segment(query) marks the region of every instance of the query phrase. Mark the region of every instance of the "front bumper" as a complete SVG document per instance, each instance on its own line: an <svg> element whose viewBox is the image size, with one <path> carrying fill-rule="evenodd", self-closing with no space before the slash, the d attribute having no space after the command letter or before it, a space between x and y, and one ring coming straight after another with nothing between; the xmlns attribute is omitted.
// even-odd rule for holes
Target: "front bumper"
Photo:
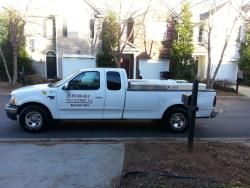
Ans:
<svg viewBox="0 0 250 188"><path fill-rule="evenodd" d="M5 107L5 110L7 117L13 120L17 120L17 114L18 106L14 105L7 104Z"/></svg>

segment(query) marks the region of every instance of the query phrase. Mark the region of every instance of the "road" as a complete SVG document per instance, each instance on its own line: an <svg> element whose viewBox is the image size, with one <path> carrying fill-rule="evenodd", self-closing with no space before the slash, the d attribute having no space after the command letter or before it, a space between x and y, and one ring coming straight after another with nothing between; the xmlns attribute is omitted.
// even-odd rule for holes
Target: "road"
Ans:
<svg viewBox="0 0 250 188"><path fill-rule="evenodd" d="M84 121L72 122L68 121L52 125L47 132L33 134L23 131L16 121L9 120L6 116L4 110L4 105L7 103L8 97L0 94L0 139L21 138L93 138L139 138L144 137L148 138L177 137L186 137L188 133L173 133L170 131L166 130L155 122L151 121ZM219 97L217 101L217 106L220 112L216 118L212 119L197 119L196 124L195 137L206 138L241 138L250 137L250 98L240 97L237 98L233 97Z"/></svg>

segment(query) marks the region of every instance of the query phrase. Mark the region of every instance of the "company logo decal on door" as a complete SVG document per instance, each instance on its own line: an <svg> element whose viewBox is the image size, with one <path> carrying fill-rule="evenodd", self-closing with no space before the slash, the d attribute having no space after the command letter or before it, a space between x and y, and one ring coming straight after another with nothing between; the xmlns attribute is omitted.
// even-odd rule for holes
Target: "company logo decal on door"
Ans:
<svg viewBox="0 0 250 188"><path fill-rule="evenodd" d="M66 97L66 103L70 104L71 107L89 107L92 103L93 105L93 99L91 99L89 94L68 94Z"/></svg>

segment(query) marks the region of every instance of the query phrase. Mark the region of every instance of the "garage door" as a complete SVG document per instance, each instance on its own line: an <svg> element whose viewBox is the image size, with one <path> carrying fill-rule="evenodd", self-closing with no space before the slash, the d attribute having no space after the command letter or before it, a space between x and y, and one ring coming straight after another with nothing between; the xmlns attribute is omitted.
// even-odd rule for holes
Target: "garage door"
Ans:
<svg viewBox="0 0 250 188"><path fill-rule="evenodd" d="M169 60L139 60L139 68L140 74L142 77L142 79L160 79L160 72L167 71L169 71Z"/></svg>

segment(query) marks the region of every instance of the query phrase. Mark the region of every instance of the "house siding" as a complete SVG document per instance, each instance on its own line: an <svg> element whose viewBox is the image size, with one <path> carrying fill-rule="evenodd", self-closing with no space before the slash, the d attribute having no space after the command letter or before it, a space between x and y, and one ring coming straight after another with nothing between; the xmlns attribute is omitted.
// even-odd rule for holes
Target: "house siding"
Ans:
<svg viewBox="0 0 250 188"><path fill-rule="evenodd" d="M46 78L46 53L53 50L56 54L57 60L57 77L62 78L62 58L63 54L76 54L95 55L100 47L99 33L100 27L100 20L95 17L95 29L94 33L96 38L90 38L90 32L89 21L95 16L95 10L83 0L75 0L73 4L69 1L65 0L57 1L59 0L46 0L42 1L38 0L34 0L30 2L25 31L27 44L26 48L29 55L32 60L32 66L36 73ZM68 36L63 38L63 18L70 22L67 24ZM46 33L50 28L53 34L47 37ZM46 21L50 21L51 25L45 26ZM31 40L34 40L34 50L32 47ZM72 34L77 34L76 36L72 36Z"/></svg>
<svg viewBox="0 0 250 188"><path fill-rule="evenodd" d="M229 40L228 45L224 54L222 63L220 67L217 75L215 79L218 80L226 80L230 82L235 83L237 78L237 73L238 69L237 62L239 59L239 50L240 44L238 39L239 35L239 29L243 23L241 18L234 24L235 17L239 14L236 9L237 5L235 4L230 4L230 2L222 2L224 1L216 3L218 7L216 12L214 12L212 20L211 45L211 73L212 77L218 64L225 41L225 38L233 26ZM205 31L203 34L202 42L198 42L198 37L199 33L198 30L200 26L198 23L205 22L204 29L208 30L206 23L208 18L204 18L204 10L209 11L209 6L206 2L201 4L193 9L193 21L196 26L194 29L194 35L193 39L195 47L194 56L203 58L200 58L205 60L202 62L206 70L207 67L208 58L206 44L207 46L207 35ZM206 78L206 72L208 71L203 70L205 73L200 79ZM203 15L203 17L200 16Z"/></svg>
<svg viewBox="0 0 250 188"><path fill-rule="evenodd" d="M93 3L105 13L105 11L110 10L110 6L119 13L119 2L115 1L94 1L75 0L72 2L65 0L45 0L43 1L37 0L30 1L28 17L29 22L26 26L27 42L27 50L33 62L33 67L35 71L45 77L46 77L46 53L53 50L56 54L57 60L57 77L62 78L62 58L63 54L69 54L96 55L101 45L100 36L102 19L95 17L97 9L91 3ZM136 47L136 52L132 51L124 51L124 54L132 55L133 77L137 74L140 68L138 60L148 58L160 61L163 59L168 59L169 51L171 44L173 31L172 22L169 22L170 14L167 7L164 4L162 0L152 0L148 13L144 21L141 13L147 10L147 5L137 1L122 2L122 7L132 8L128 10L123 9L124 13L128 11L132 12L138 9L138 16L135 17L135 31L139 29L139 32L134 32L134 35L137 35L133 42ZM164 40L145 38L145 24L152 22L166 24L166 31L160 31L165 33ZM94 38L91 38L90 27L89 23L91 19L95 19L95 29ZM29 43L30 38L35 40L35 50L31 50ZM52 36L46 36L46 29L50 31L51 26L52 28ZM63 36L63 28L66 24L67 37ZM47 20L53 24L44 26L44 24ZM161 71L168 71L165 69ZM127 4L133 5L132 7Z"/></svg>

